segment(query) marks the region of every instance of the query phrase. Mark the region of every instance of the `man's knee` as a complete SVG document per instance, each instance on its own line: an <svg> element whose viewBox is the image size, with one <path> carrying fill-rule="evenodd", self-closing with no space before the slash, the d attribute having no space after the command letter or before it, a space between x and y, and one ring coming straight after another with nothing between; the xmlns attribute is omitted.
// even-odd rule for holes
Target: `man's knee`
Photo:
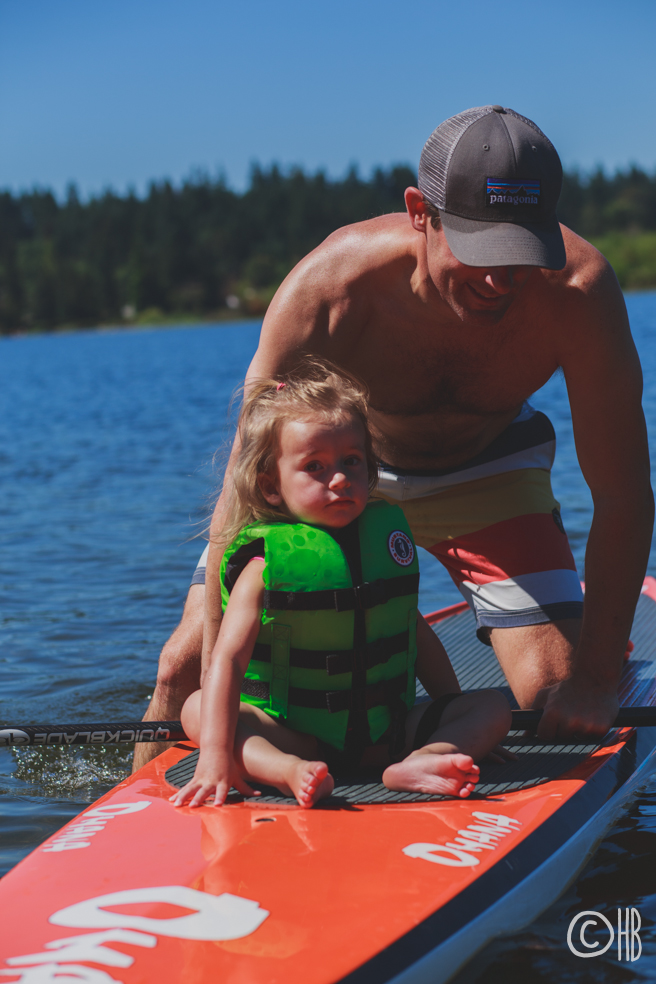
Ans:
<svg viewBox="0 0 656 984"><path fill-rule="evenodd" d="M569 618L549 622L504 628L495 627L489 631L489 639L496 652L503 647L523 649L528 653L534 652L547 654L551 651L565 652L575 648L578 643L581 631L582 619L578 618Z"/></svg>
<svg viewBox="0 0 656 984"><path fill-rule="evenodd" d="M201 657L200 651L193 653L165 647L161 653L157 673L156 686L161 696L165 693L176 693L182 690L189 693L200 687Z"/></svg>
<svg viewBox="0 0 656 984"><path fill-rule="evenodd" d="M491 632L491 641L496 655L515 696L522 707L530 707L539 690L563 681L571 675L574 655L581 632L581 618L569 618L552 622L508 628L494 628Z"/></svg>

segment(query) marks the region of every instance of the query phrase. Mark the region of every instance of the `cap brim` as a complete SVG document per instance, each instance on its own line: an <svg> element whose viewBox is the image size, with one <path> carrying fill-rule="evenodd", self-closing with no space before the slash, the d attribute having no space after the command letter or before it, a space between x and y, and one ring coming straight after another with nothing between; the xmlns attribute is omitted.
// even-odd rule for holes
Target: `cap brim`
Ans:
<svg viewBox="0 0 656 984"><path fill-rule="evenodd" d="M528 265L557 270L562 269L566 263L566 252L559 224L556 218L549 224L520 224L509 222L486 222L467 219L451 214L440 209L440 217L447 242L454 256L463 264L478 267Z"/></svg>

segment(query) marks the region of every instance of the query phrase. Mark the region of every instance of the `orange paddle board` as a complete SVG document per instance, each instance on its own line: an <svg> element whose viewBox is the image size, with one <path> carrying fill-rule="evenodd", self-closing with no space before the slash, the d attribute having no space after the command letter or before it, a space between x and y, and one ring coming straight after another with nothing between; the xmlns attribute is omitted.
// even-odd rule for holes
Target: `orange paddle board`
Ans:
<svg viewBox="0 0 656 984"><path fill-rule="evenodd" d="M492 937L529 923L565 889L637 787L645 783L655 766L656 729L621 729L562 774L522 789L505 788L480 798L386 802L327 800L310 812L284 802L235 801L218 808L173 808L166 771L191 753L191 743L179 743L112 790L41 845L0 881L3 932L0 947L1 981L106 984L153 984L157 982L248 984L376 984L389 981L428 984L446 981ZM632 637L636 646L623 677L623 704L652 702L656 671L645 674L645 666L655 662L656 582L649 578L639 604ZM430 617L442 629L469 615L456 608Z"/></svg>

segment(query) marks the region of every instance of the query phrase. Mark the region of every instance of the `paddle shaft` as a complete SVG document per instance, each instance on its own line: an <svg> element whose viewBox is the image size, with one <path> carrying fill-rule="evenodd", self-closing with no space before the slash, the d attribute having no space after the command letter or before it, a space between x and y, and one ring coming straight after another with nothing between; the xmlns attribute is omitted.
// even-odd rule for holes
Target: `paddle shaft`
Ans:
<svg viewBox="0 0 656 984"><path fill-rule="evenodd" d="M124 743L181 741L187 738L179 721L141 722L8 726L0 730L0 747L37 745L44 746L83 744L113 744ZM656 706L621 708L614 723L614 727L656 726ZM537 727L543 710L512 710L512 730Z"/></svg>
<svg viewBox="0 0 656 984"><path fill-rule="evenodd" d="M622 727L656 726L656 706L647 706L643 707L621 707L613 726L617 728ZM541 719L543 710L512 710L512 728L515 729L536 727Z"/></svg>
<svg viewBox="0 0 656 984"><path fill-rule="evenodd" d="M97 723L9 726L0 729L0 747L37 745L44 746L83 744L109 744L143 742L160 742L185 740L186 736L179 721L152 722L148 721L122 723Z"/></svg>

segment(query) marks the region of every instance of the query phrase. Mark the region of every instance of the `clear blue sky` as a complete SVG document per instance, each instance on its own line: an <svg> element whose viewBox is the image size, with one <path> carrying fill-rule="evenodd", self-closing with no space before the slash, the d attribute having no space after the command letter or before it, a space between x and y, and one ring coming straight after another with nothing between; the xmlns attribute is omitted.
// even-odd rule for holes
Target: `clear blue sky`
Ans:
<svg viewBox="0 0 656 984"><path fill-rule="evenodd" d="M599 162L610 169L636 162L651 171L656 165L656 3L652 0L548 0L544 3L470 0L237 0L0 0L0 187L19 189L37 184L61 190L75 180L84 193L133 185L142 191L150 178L182 179L196 166L215 173L222 168L233 187L244 187L251 161L320 168L337 177L354 161L366 175L375 164L416 163L425 138L441 120L469 106L501 102L534 119L556 144L565 165L589 169Z"/></svg>

